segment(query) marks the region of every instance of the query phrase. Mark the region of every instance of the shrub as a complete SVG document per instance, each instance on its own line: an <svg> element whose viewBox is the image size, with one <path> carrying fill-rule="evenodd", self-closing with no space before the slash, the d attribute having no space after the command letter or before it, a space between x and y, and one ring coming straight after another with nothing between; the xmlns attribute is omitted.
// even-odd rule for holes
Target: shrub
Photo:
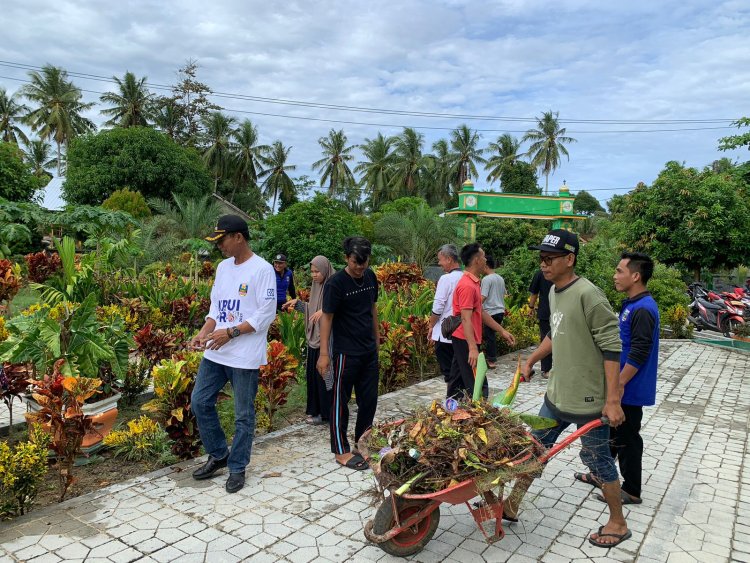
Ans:
<svg viewBox="0 0 750 563"><path fill-rule="evenodd" d="M693 325L688 321L689 311L684 305L676 304L668 308L663 315L661 321L662 327L666 326L670 328L671 332L671 338L680 339L690 339L693 335Z"/></svg>
<svg viewBox="0 0 750 563"><path fill-rule="evenodd" d="M538 330L535 316L530 315L530 309L527 304L522 306L507 309L503 321L503 327L515 337L516 343L514 347L509 346L506 341L498 336L498 354L502 355L514 352L526 348L539 342Z"/></svg>
<svg viewBox="0 0 750 563"><path fill-rule="evenodd" d="M20 266L7 259L0 259L0 303L4 302L9 303L20 289L21 285L21 273Z"/></svg>
<svg viewBox="0 0 750 563"><path fill-rule="evenodd" d="M434 356L434 346L432 340L430 339L429 316L420 316L412 314L408 316L408 322L412 336L410 350L412 360L418 369L421 377L424 373L425 366L431 361Z"/></svg>
<svg viewBox="0 0 750 563"><path fill-rule="evenodd" d="M286 404L290 390L290 386L296 381L296 369L299 364L298 360L291 354L283 343L274 340L268 343L268 363L260 368L259 386L263 391L266 401L264 408L269 420L269 429L273 424L274 416L280 406Z"/></svg>
<svg viewBox="0 0 750 563"><path fill-rule="evenodd" d="M27 265L28 275L29 280L36 283L43 283L55 274L63 267L58 253L37 252L28 254L24 257Z"/></svg>
<svg viewBox="0 0 750 563"><path fill-rule="evenodd" d="M123 211L128 213L137 219L143 219L151 216L151 211L146 202L145 198L140 192L132 191L127 188L114 191L102 204L102 207L114 211Z"/></svg>
<svg viewBox="0 0 750 563"><path fill-rule="evenodd" d="M385 291L394 291L400 288L408 288L413 284L424 285L427 281L423 276L422 268L413 263L393 262L386 262L376 268L375 273L379 283Z"/></svg>
<svg viewBox="0 0 750 563"><path fill-rule="evenodd" d="M0 397L8 409L9 413L9 420L8 433L12 432L13 422L13 412L12 407L15 399L21 400L21 395L26 391L33 372L33 366L26 364L0 363ZM0 316L0 342L4 340L2 336L4 319Z"/></svg>
<svg viewBox="0 0 750 563"><path fill-rule="evenodd" d="M48 469L48 449L51 437L37 425L32 425L29 441L20 443L12 447L6 442L0 442L0 519L22 515L29 510L36 496Z"/></svg>
<svg viewBox="0 0 750 563"><path fill-rule="evenodd" d="M114 430L104 438L103 444L112 448L115 457L121 457L130 461L153 461L164 457L169 450L168 437L165 431L154 421L143 414L139 419L128 421L126 429Z"/></svg>
<svg viewBox="0 0 750 563"><path fill-rule="evenodd" d="M412 334L406 327L381 321L380 326L380 344L378 357L380 370L379 394L384 394L403 387L406 383L411 360L411 349L413 345Z"/></svg>

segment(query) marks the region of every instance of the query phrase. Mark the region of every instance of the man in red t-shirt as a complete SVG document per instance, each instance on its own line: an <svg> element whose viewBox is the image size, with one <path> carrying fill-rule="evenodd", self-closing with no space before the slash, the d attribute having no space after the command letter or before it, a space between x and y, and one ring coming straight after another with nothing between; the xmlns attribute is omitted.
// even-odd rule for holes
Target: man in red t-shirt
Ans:
<svg viewBox="0 0 750 563"><path fill-rule="evenodd" d="M455 289L453 299L453 315L460 314L462 322L452 335L452 341L454 356L447 388L447 397L460 398L465 394L472 396L479 349L482 341L482 327L483 323L501 335L511 346L515 344L515 338L483 310L479 275L484 271L486 263L485 253L478 243L471 243L464 246L461 251L461 259L465 267L464 274ZM489 388L486 378L483 384L483 397L488 398Z"/></svg>

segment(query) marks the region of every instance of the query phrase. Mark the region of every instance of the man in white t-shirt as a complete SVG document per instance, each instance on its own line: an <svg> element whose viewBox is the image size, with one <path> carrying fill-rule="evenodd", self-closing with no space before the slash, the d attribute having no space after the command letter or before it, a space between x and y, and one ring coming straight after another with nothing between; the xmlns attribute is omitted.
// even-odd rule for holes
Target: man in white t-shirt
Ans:
<svg viewBox="0 0 750 563"><path fill-rule="evenodd" d="M458 282L462 277L457 248L452 244L446 244L441 247L437 255L438 263L445 273L438 280L429 323L431 334L431 338L435 343L436 355L441 372L446 382L449 378L453 359L453 349L451 340L443 337L441 333L441 324L444 319L452 314L453 293Z"/></svg>
<svg viewBox="0 0 750 563"><path fill-rule="evenodd" d="M191 342L192 346L206 348L200 365L191 399L191 407L195 415L203 445L209 456L207 462L192 474L196 480L209 479L221 468L228 467L230 474L226 484L226 492L233 493L239 491L245 484L245 469L249 462L255 428L255 413L254 402L257 391L260 366L267 363L267 331L276 314L276 279L273 266L250 250L248 226L244 219L235 215L220 216L215 232L205 239L214 243L227 258L218 265L211 293L211 306L204 325ZM235 433L230 451L216 411L217 396L227 382L231 384L234 396L235 420Z"/></svg>

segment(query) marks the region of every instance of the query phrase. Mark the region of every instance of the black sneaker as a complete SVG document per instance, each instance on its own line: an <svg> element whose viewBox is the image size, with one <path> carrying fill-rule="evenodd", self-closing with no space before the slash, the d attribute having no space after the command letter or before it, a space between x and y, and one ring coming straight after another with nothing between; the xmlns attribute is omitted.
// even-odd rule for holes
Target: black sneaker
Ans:
<svg viewBox="0 0 750 563"><path fill-rule="evenodd" d="M231 473L226 483L226 491L229 493L234 493L238 491L244 487L245 481L245 472L241 473Z"/></svg>
<svg viewBox="0 0 750 563"><path fill-rule="evenodd" d="M217 460L210 456L209 457L207 462L201 467L193 472L192 475L195 480L203 480L211 478L217 471L227 466L228 455L221 460Z"/></svg>

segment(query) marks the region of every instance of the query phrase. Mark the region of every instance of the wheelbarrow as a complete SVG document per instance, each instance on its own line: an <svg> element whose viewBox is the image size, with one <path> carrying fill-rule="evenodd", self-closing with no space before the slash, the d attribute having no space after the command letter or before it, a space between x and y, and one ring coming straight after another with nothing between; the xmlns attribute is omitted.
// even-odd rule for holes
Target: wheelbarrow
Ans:
<svg viewBox="0 0 750 563"><path fill-rule="evenodd" d="M365 537L388 554L404 557L420 552L433 537L439 525L441 503L454 505L465 503L472 517L488 543L495 543L505 536L502 524L504 483L499 484L497 494L492 489L494 485L483 485L473 478L433 493L396 495L393 487L388 488L389 494L377 509L374 519L366 523L364 530ZM578 429L546 451L530 434L530 439L536 444L539 455L535 457L533 452L516 461L518 470L513 479L539 471L539 467L582 436L592 430L608 423L608 419L603 417L592 421ZM359 448L365 458L369 458L367 448L362 446L370 430L360 440ZM483 523L495 520L494 533L488 533ZM472 506L469 501L479 496L484 501ZM380 472L376 471L376 478L380 484ZM525 473L522 468L525 463L529 469Z"/></svg>

